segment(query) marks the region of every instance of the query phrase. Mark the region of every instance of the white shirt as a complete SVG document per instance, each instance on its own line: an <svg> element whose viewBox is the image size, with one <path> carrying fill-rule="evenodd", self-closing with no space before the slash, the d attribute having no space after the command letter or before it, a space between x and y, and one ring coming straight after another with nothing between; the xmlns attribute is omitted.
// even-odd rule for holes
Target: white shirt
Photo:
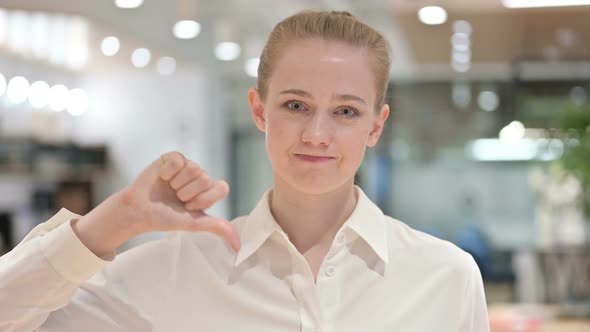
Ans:
<svg viewBox="0 0 590 332"><path fill-rule="evenodd" d="M489 332L487 309L480 273L472 257L452 244L414 230L403 223L385 215L357 186L358 202L352 214L339 231L319 270L316 283L305 259L290 242L270 213L267 191L251 214L233 221L240 235L242 246L237 255L223 239L212 234L175 232L163 239L143 244L115 257L97 257L82 244L71 229L70 221L80 216L63 209L45 223L38 226L14 250L0 258L0 331L86 332L101 331L147 331L170 332L194 331L319 332L369 331L456 332Z"/></svg>

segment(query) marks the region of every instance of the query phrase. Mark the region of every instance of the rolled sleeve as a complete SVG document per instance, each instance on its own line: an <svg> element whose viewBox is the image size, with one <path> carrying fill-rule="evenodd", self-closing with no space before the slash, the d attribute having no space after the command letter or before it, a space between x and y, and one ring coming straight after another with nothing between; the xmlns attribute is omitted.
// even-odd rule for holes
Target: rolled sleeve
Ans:
<svg viewBox="0 0 590 332"><path fill-rule="evenodd" d="M98 257L83 244L76 235L73 230L71 224L76 218L72 218L64 222L55 229L40 238L41 248L45 256L54 269L66 279L74 283L80 283L85 281L103 269L115 256Z"/></svg>

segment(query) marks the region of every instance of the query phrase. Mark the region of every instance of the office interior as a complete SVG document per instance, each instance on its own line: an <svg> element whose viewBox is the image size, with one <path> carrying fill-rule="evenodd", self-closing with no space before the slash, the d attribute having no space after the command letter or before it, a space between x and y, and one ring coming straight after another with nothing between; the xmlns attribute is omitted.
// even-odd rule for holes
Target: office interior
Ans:
<svg viewBox="0 0 590 332"><path fill-rule="evenodd" d="M392 46L393 57L387 101L393 110L378 146L369 150L355 180L385 213L419 230L456 244L475 258L484 281L492 331L590 331L590 1L468 0L248 0L157 0L51 1L5 0L0 3L0 255L10 250L35 226L63 207L83 215L110 195L130 184L146 165L167 151L176 150L198 163L215 178L226 179L231 189L229 197L213 207L210 213L229 218L248 214L265 190L272 185L272 170L265 153L264 136L252 123L247 102L247 90L256 84L257 61L269 31L282 19L303 9L347 10L382 32ZM163 235L148 234L126 244L122 251Z"/></svg>

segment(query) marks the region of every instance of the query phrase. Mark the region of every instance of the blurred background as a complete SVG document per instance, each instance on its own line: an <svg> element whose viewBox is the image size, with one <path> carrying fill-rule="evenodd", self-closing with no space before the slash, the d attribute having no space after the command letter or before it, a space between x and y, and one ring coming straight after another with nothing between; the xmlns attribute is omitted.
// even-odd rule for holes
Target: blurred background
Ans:
<svg viewBox="0 0 590 332"><path fill-rule="evenodd" d="M251 122L246 91L255 84L258 59L267 35L278 21L303 9L348 10L383 33L392 45L393 63L387 101L394 109L379 145L369 151L356 180L383 211L415 228L454 243L473 255L484 277L493 331L590 331L590 1L576 0L247 0L155 0L51 1L1 0L0 9L0 254L13 248L38 222L43 222L63 206L82 215L133 180L143 168L165 151L178 150L202 165L215 178L227 179L232 189L230 197L213 208L211 213L231 218L249 213L273 179L264 148L264 137ZM127 247L157 236L147 235Z"/></svg>

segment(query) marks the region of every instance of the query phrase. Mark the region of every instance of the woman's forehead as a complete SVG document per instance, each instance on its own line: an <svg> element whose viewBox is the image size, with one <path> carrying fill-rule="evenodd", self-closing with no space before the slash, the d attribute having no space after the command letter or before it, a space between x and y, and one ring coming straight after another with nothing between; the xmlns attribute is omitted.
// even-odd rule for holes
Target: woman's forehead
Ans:
<svg viewBox="0 0 590 332"><path fill-rule="evenodd" d="M295 67L298 69L323 67L327 69L331 67L342 70L344 66L354 69L370 70L370 60L368 48L355 47L343 42L314 39L303 39L286 44L281 51L275 64L274 70L287 69Z"/></svg>
<svg viewBox="0 0 590 332"><path fill-rule="evenodd" d="M309 40L300 40L285 46L275 64L272 75L269 81L269 93L276 94L288 89L300 89L308 91L313 94L352 94L359 95L372 101L375 93L375 78L371 66L368 50L352 46L345 43L311 39Z"/></svg>

